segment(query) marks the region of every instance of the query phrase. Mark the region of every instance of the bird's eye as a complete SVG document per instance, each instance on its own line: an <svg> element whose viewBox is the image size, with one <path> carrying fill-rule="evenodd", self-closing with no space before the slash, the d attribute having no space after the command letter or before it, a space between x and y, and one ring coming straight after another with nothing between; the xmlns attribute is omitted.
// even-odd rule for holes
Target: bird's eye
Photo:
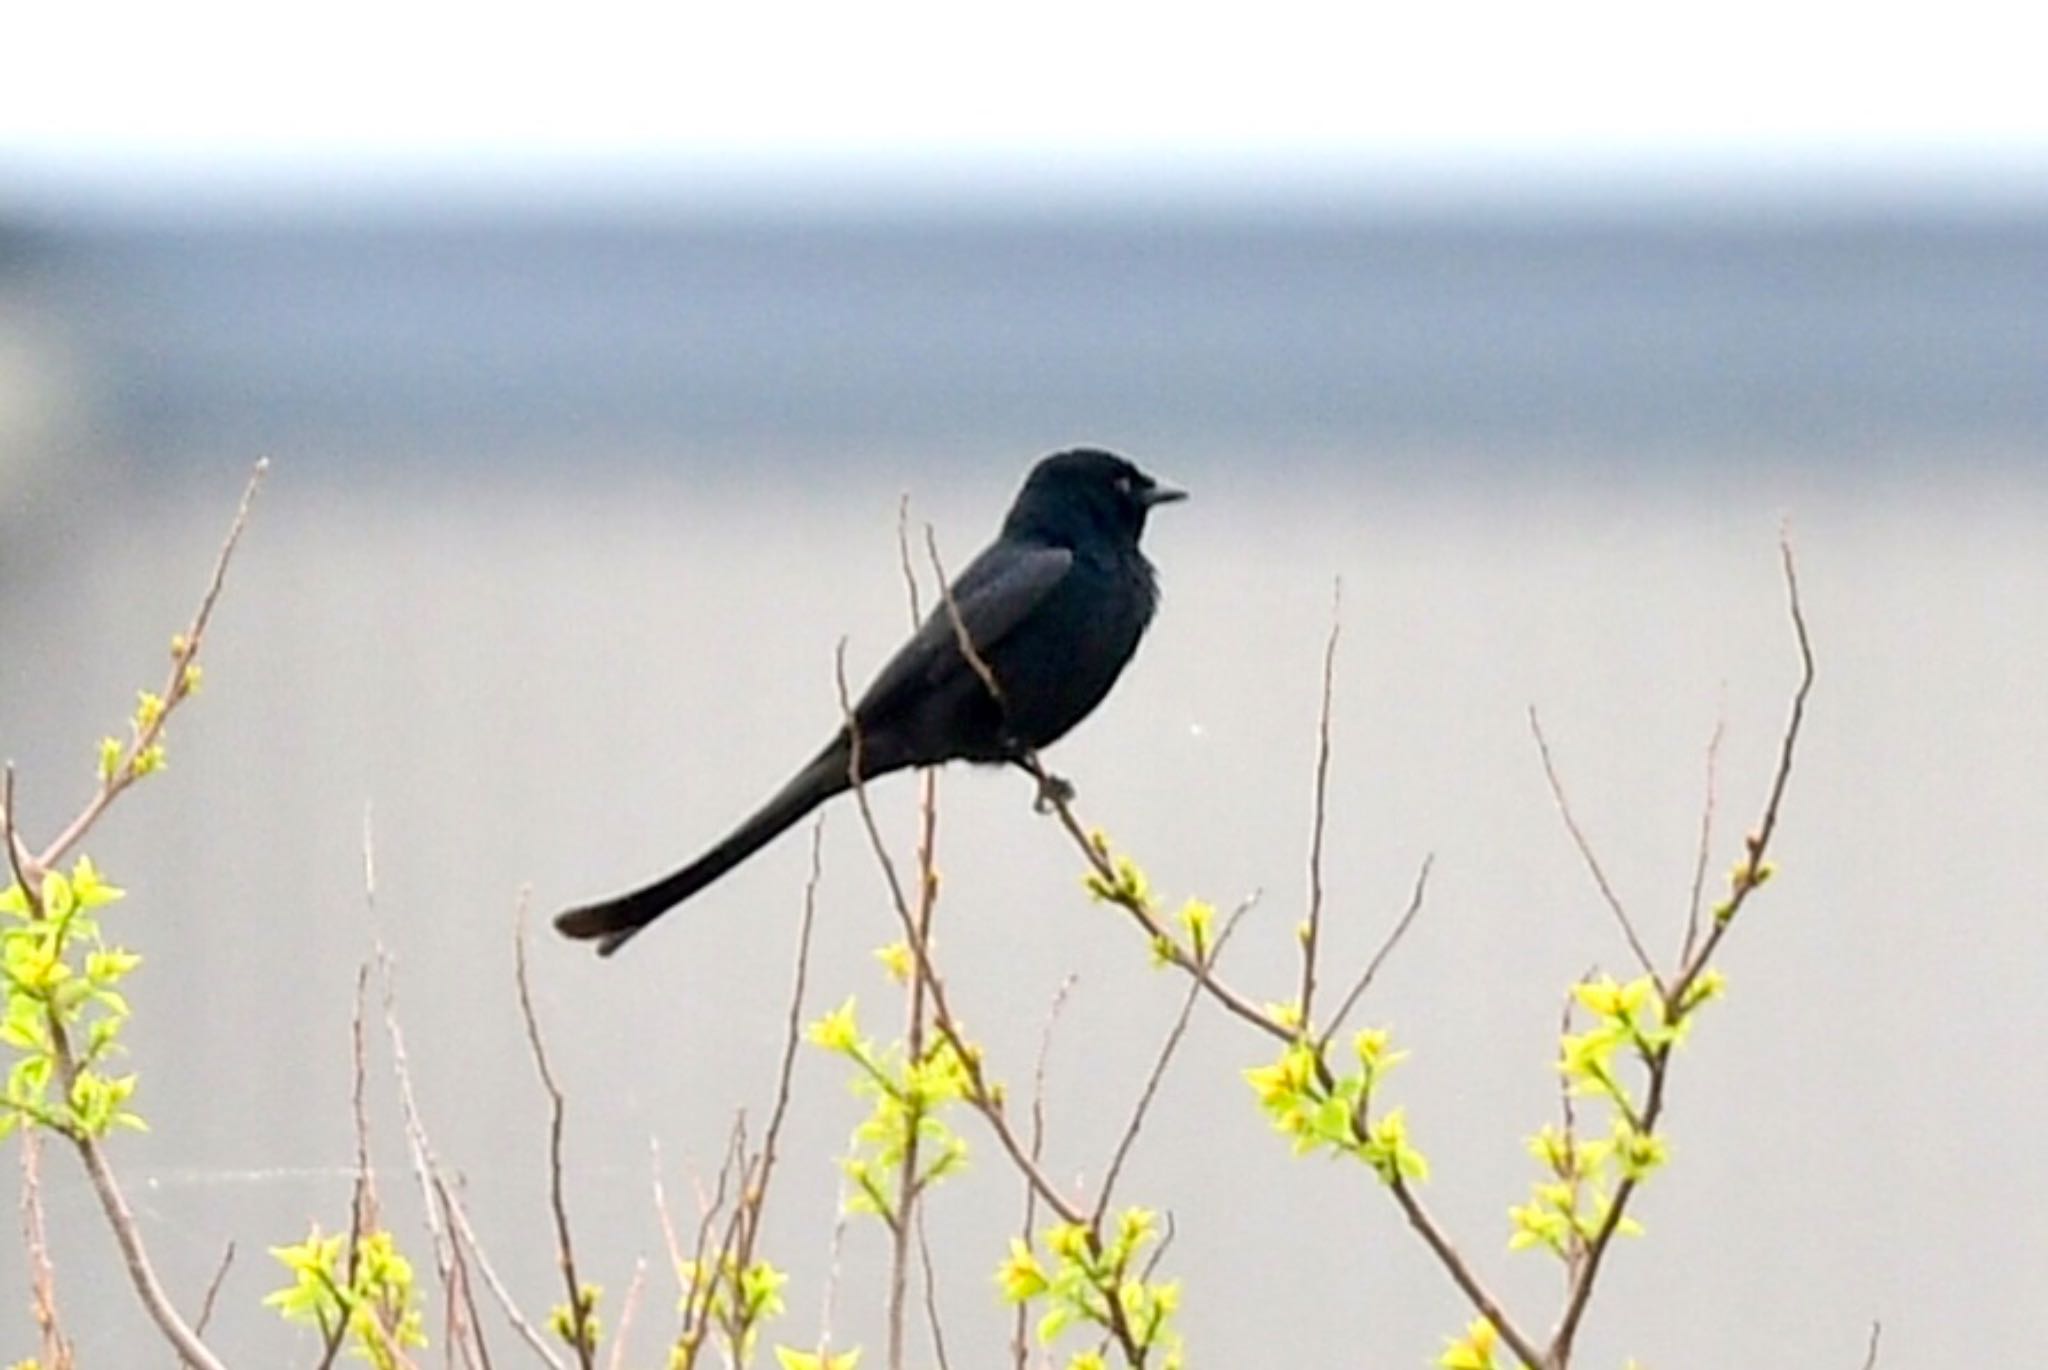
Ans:
<svg viewBox="0 0 2048 1370"><path fill-rule="evenodd" d="M1135 485L1134 478L1128 474L1118 475L1114 483L1119 493L1126 497L1132 496L1135 492Z"/></svg>

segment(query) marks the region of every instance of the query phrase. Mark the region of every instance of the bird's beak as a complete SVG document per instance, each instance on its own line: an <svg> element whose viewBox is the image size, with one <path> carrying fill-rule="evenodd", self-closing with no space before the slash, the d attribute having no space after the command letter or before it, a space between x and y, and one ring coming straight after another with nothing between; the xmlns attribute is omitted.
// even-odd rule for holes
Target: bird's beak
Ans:
<svg viewBox="0 0 2048 1370"><path fill-rule="evenodd" d="M1140 497L1141 504L1148 509L1155 506L1184 500L1188 498L1188 492L1182 489L1161 485L1154 485L1143 491Z"/></svg>

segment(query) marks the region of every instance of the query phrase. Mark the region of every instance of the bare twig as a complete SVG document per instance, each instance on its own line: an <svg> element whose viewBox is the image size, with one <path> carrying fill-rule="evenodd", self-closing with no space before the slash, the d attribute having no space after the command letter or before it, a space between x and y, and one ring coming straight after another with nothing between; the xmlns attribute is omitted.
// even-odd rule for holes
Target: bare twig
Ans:
<svg viewBox="0 0 2048 1370"><path fill-rule="evenodd" d="M1190 980L1177 1017L1154 1063L1129 1121L1120 1138L1104 1174L1090 1218L1091 1227L1099 1228L1105 1218L1119 1177L1168 1068L1188 1028L1193 1008L1201 993L1200 981ZM1256 900L1255 895L1241 902L1225 922L1210 953L1211 961L1218 957Z"/></svg>
<svg viewBox="0 0 2048 1370"><path fill-rule="evenodd" d="M1712 835L1718 800L1718 755L1725 729L1725 718L1717 717L1705 754L1705 780L1699 834L1689 900L1686 930L1680 957L1681 964L1689 961L1698 943L1704 885L1711 852Z"/></svg>
<svg viewBox="0 0 2048 1370"><path fill-rule="evenodd" d="M1642 969L1661 989L1662 981L1626 909L1613 888L1588 840L1575 817L1553 761L1552 754L1535 708L1531 706L1528 711L1529 724L1538 748L1545 774L1558 812L1605 902L1619 925L1631 950Z"/></svg>
<svg viewBox="0 0 2048 1370"><path fill-rule="evenodd" d="M1429 877L1433 867L1434 853L1424 856L1404 910L1352 986L1316 1043L1316 1053L1320 1058L1357 1004L1369 988L1381 968L1404 938L1423 907Z"/></svg>
<svg viewBox="0 0 2048 1370"><path fill-rule="evenodd" d="M362 846L365 911L372 929L372 956L379 978L383 1026L399 1093L404 1133L444 1300L444 1341L452 1359L458 1353L465 1365L488 1368L491 1364L468 1271L452 1211L456 1204L437 1167L418 1107L396 1005L395 965L382 936L378 913L373 805L364 803ZM518 1322L518 1313L505 1298L506 1311Z"/></svg>
<svg viewBox="0 0 2048 1370"><path fill-rule="evenodd" d="M1718 908L1705 937L1662 993L1666 1022L1676 1023L1685 1015L1689 994L1748 897L1763 883L1765 857L1777 826L1781 805L1789 780L1815 672L1812 649L1800 599L1795 563L1789 541L1780 538L1781 561L1801 668L1762 817L1754 831L1744 839L1745 856L1732 880L1730 898ZM1605 1256L1639 1185L1637 1178L1624 1178L1617 1186L1603 1222L1594 1235L1551 1341L1549 1365L1566 1365ZM1665 1101L1672 1044L1668 1042L1646 1055L1649 1083L1638 1131L1650 1135L1660 1120Z"/></svg>
<svg viewBox="0 0 2048 1370"><path fill-rule="evenodd" d="M1881 1334L1881 1323L1873 1320L1870 1330L1865 1358L1862 1364L1862 1370L1875 1370L1878 1362Z"/></svg>
<svg viewBox="0 0 2048 1370"><path fill-rule="evenodd" d="M1454 1244L1434 1220L1404 1177L1396 1174L1388 1186L1408 1220L1473 1307L1494 1326L1500 1337L1526 1366L1551 1365L1542 1358L1534 1341L1510 1319L1501 1303L1477 1277Z"/></svg>
<svg viewBox="0 0 2048 1370"><path fill-rule="evenodd" d="M636 1314L645 1283L646 1263L644 1257L636 1261L633 1275L621 1305L618 1322L612 1336L609 1370L623 1370L629 1331Z"/></svg>
<svg viewBox="0 0 2048 1370"><path fill-rule="evenodd" d="M423 1206L444 1284L452 1291L459 1287L473 1346L477 1363L488 1370L491 1362L464 1255L466 1249L494 1300L521 1339L553 1370L561 1370L561 1363L550 1344L525 1317L477 1239L461 1203L447 1183L427 1133L411 1075L404 1036L397 1012L394 963L379 935L373 948L381 973L384 1023L413 1169L422 1194ZM451 1298L449 1342L459 1342Z"/></svg>
<svg viewBox="0 0 2048 1370"><path fill-rule="evenodd" d="M203 1295L194 1327L195 1334L203 1336L213 1314L218 1296L236 1256L237 1247L233 1240L229 1240Z"/></svg>
<svg viewBox="0 0 2048 1370"><path fill-rule="evenodd" d="M1112 895L1109 901L1128 913L1167 962L1198 980L1206 993L1226 1011L1281 1043L1292 1043L1299 1033L1296 1028L1278 1018L1215 975L1212 959L1198 958L1172 938L1153 910L1140 902ZM1044 799L1096 874L1114 890L1118 880L1116 868L1079 821L1069 800L1033 754L1023 763L1039 780Z"/></svg>
<svg viewBox="0 0 2048 1370"><path fill-rule="evenodd" d="M454 1239L452 1226L449 1230L448 1275L444 1276L444 1301L445 1345L453 1352L460 1355L464 1366L471 1370L491 1370L492 1364L463 1243ZM432 1191L425 1206L430 1210L438 1207L445 1217L455 1205L440 1174L431 1176Z"/></svg>
<svg viewBox="0 0 2048 1370"><path fill-rule="evenodd" d="M817 903L817 894L822 874L822 838L824 819L822 813L812 826L809 870L805 885L791 992L785 1024L785 1037L777 1075L776 1096L753 1177L751 1201L753 1212L744 1256L750 1256L773 1169L779 1154L777 1145L791 1099L791 1086L795 1061L802 1038L802 1016Z"/></svg>
<svg viewBox="0 0 2048 1370"><path fill-rule="evenodd" d="M1569 1212L1577 1213L1583 1187L1576 1137L1576 1111L1570 1075L1562 1068L1566 1055L1564 1040L1570 1034L1577 998L1570 989L1563 996L1558 1027L1560 1068L1558 1074L1558 1086L1562 1141L1565 1156L1569 1158L1571 1170L1568 1180L1570 1189ZM1566 1294L1576 1279L1584 1250L1582 1234L1574 1227L1570 1234L1565 1272ZM1579 978L1581 983L1590 979L1593 973L1591 968Z"/></svg>
<svg viewBox="0 0 2048 1370"><path fill-rule="evenodd" d="M909 537L910 496L906 491L899 500L897 534L900 568L904 580L911 627L913 631L920 626L922 618L920 589L912 565Z"/></svg>
<svg viewBox="0 0 2048 1370"><path fill-rule="evenodd" d="M56 865L89 831L113 800L147 772L137 768L137 760L158 742L171 714L194 691L195 675L191 672L220 594L230 562L244 530L255 497L270 464L266 458L256 463L243 491L237 510L218 554L206 589L189 627L173 643L171 670L161 695L163 707L135 733L117 765L103 778L97 791L67 827L29 864L38 874Z"/></svg>
<svg viewBox="0 0 2048 1370"><path fill-rule="evenodd" d="M847 1228L847 1211L842 1203L834 1223L829 1243L827 1276L821 1298L820 1346L823 1351L830 1348L838 1292L843 1271L844 1238Z"/></svg>
<svg viewBox="0 0 2048 1370"><path fill-rule="evenodd" d="M928 523L925 529L928 554L940 587L941 596L962 654L1000 708L1007 708L1005 693L992 668L980 652L969 631L959 610L937 546L935 531Z"/></svg>
<svg viewBox="0 0 2048 1370"><path fill-rule="evenodd" d="M1076 974L1069 971L1054 996L1042 1029L1034 1066L1030 1118L1031 1133L1029 1155L1034 1164L1041 1163L1046 1129L1045 1090L1048 1060L1054 1028L1077 980ZM1029 1370L1028 1308L1020 1302L1016 1309L1011 1347L1016 1370ZM1024 1205L1020 1230L1022 1240L1029 1246L1036 1219L1037 1191L1026 1178L1024 1185Z"/></svg>
<svg viewBox="0 0 2048 1370"><path fill-rule="evenodd" d="M81 1157L124 1259L131 1281L154 1322L190 1370L224 1370L220 1362L177 1313L150 1262L134 1219L103 1150L96 1139L80 1134L70 1138ZM60 1074L69 1078L75 1077L75 1069L67 1070L60 1062Z"/></svg>
<svg viewBox="0 0 2048 1370"><path fill-rule="evenodd" d="M70 1370L74 1364L72 1343L64 1332L56 1298L55 1275L49 1254L41 1190L40 1167L41 1136L34 1126L23 1126L21 1133L21 1159L20 1216L31 1287L32 1311L38 1329L40 1352L37 1364L47 1370Z"/></svg>
<svg viewBox="0 0 2048 1370"><path fill-rule="evenodd" d="M564 1162L565 1098L555 1078L546 1052L531 995L527 966L525 929L528 896L522 889L515 917L515 981L520 1009L537 1072L549 1100L550 1116L549 1139L550 1202L556 1234L558 1259L568 1296L568 1320L577 1357L583 1370L594 1370L594 1349L589 1322L590 1311L576 1268L567 1206Z"/></svg>
<svg viewBox="0 0 2048 1370"><path fill-rule="evenodd" d="M923 1279L923 1297L927 1323L932 1338L935 1361L938 1370L950 1370L950 1366L938 1304L935 1269L922 1208L916 1212L916 1224Z"/></svg>
<svg viewBox="0 0 2048 1370"><path fill-rule="evenodd" d="M1333 585L1330 628L1323 656L1321 697L1317 722L1317 746L1314 773L1311 836L1308 865L1309 895L1307 914L1301 930L1302 970L1298 1002L1301 1023L1311 1026L1324 895L1322 872L1330 746L1335 657L1341 629L1342 583L1340 578Z"/></svg>
<svg viewBox="0 0 2048 1370"><path fill-rule="evenodd" d="M1013 1164L1064 1222L1082 1222L1084 1213L1045 1176L1019 1140L998 1097L986 1079L978 1053L970 1048L949 1008L943 983L931 962L928 947L917 938L916 919L870 805L861 766L862 744L846 681L843 639L836 656L836 675L842 711L850 739L849 769L858 808L913 956L916 973L925 979L931 998L935 1024L957 1053L966 1076L968 1102L987 1120Z"/></svg>
<svg viewBox="0 0 2048 1370"><path fill-rule="evenodd" d="M904 1142L898 1168L898 1212L882 1214L891 1232L892 1245L886 1308L887 1364L891 1370L902 1370L906 1348L906 1319L911 1236L921 1198L919 1174L923 1112L922 1099L910 1101L909 1115L904 1122ZM916 927L915 938L920 945L929 946L939 887L936 865L937 771L926 767L919 776ZM927 1004L925 977L912 974L906 996L906 1053L911 1062L921 1062L925 1057ZM908 549L903 545L905 575L911 589L915 619L915 584L909 573Z"/></svg>
<svg viewBox="0 0 2048 1370"><path fill-rule="evenodd" d="M362 1241L376 1227L376 1205L365 1088L367 1060L364 1026L364 1009L371 966L366 961L358 971L351 1024L351 1112L356 1151L342 1289L354 1290L360 1262ZM348 1335L350 1319L344 1315L331 1327L323 1328L323 1347L317 1370L329 1370L339 1355ZM374 901L374 884L366 819L366 893Z"/></svg>

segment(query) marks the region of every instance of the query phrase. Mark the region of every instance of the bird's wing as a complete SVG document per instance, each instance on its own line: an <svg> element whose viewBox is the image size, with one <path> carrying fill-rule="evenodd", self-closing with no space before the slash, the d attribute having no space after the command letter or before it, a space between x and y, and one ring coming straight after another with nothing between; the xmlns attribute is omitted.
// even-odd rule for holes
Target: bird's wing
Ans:
<svg viewBox="0 0 2048 1370"><path fill-rule="evenodd" d="M1021 546L1000 541L986 549L958 577L951 588L952 606L976 651L983 658L1035 609L1066 575L1074 562L1070 549L1042 546ZM888 712L892 699L905 688L922 689L962 665L953 613L943 601L934 608L910 640L888 662L861 699L860 713Z"/></svg>

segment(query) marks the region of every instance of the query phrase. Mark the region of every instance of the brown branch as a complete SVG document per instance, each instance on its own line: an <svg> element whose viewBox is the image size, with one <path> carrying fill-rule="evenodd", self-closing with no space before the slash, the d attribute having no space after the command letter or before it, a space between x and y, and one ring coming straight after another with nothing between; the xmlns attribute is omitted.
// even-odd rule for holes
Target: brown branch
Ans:
<svg viewBox="0 0 2048 1370"><path fill-rule="evenodd" d="M906 492L900 497L898 514L897 533L900 567L905 586L911 627L914 632L922 624L921 598L916 576L913 570L908 531L909 527L910 495Z"/></svg>
<svg viewBox="0 0 2048 1370"><path fill-rule="evenodd" d="M882 1214L891 1234L891 1256L886 1308L887 1364L891 1370L901 1370L906 1348L906 1318L911 1233L921 1195L918 1175L923 1104L912 1100L904 1128L905 1136L897 1183L898 1212ZM939 884L935 863L937 812L937 771L926 767L919 776L919 830L917 850L917 901L914 919L919 944L929 946ZM926 984L924 976L913 974L907 992L906 1052L910 1061L921 1062L925 1056ZM906 578L911 590L915 618L915 584L909 573L908 551L899 526Z"/></svg>
<svg viewBox="0 0 2048 1370"><path fill-rule="evenodd" d="M372 959L379 975L382 1017L400 1097L403 1127L444 1298L444 1338L451 1352L459 1351L466 1365L490 1365L474 1294L449 1212L454 1203L434 1161L419 1112L397 1014L394 963L383 940L378 916L373 806L366 801L363 814L362 849L365 912L372 929ZM367 1123L362 1121L362 1079L358 1075L356 1101L360 1139L366 1137ZM359 981L356 1028L360 1070L363 986Z"/></svg>
<svg viewBox="0 0 2048 1370"><path fill-rule="evenodd" d="M1881 1334L1881 1323L1873 1319L1870 1330L1865 1358L1862 1363L1862 1370L1875 1370L1878 1362Z"/></svg>
<svg viewBox="0 0 2048 1370"><path fill-rule="evenodd" d="M1315 1052L1319 1060L1351 1012L1369 989L1379 971L1405 937L1424 905L1428 879L1433 868L1434 853L1426 855L1420 866L1406 907L1348 992L1315 1045Z"/></svg>
<svg viewBox="0 0 2048 1370"><path fill-rule="evenodd" d="M98 1139L79 1134L68 1137L80 1155L105 1215L116 1237L132 1284L158 1328L189 1370L223 1370L222 1364L183 1321L157 1277L147 1255L138 1228ZM67 1092L76 1070L60 1058L59 1071Z"/></svg>
<svg viewBox="0 0 2048 1370"><path fill-rule="evenodd" d="M1125 911L1143 930L1150 945L1159 948L1167 962L1199 981L1204 991L1222 1008L1267 1035L1283 1043L1293 1043L1299 1032L1214 975L1212 959L1197 958L1172 938L1153 910L1140 902L1113 895L1109 901ZM1040 781L1042 795L1095 873L1114 890L1118 874L1113 864L1086 832L1074 812L1071 803L1033 754L1023 763Z"/></svg>
<svg viewBox="0 0 2048 1370"><path fill-rule="evenodd" d="M1725 719L1718 716L1706 749L1704 794L1702 802L1700 828L1689 900L1686 929L1680 957L1680 965L1690 960L1698 942L1704 885L1711 852L1712 835L1718 800L1718 755L1725 729Z"/></svg>
<svg viewBox="0 0 2048 1370"><path fill-rule="evenodd" d="M778 1070L775 1099L752 1179L750 1200L751 1215L741 1260L750 1260L772 1173L779 1154L777 1145L791 1100L794 1065L802 1038L802 1011L807 983L818 893L822 872L822 836L824 821L822 814L812 825L809 870L805 885L791 992L785 1023L784 1043Z"/></svg>
<svg viewBox="0 0 2048 1370"><path fill-rule="evenodd" d="M25 1252L30 1276L33 1315L38 1329L40 1352L37 1364L45 1370L71 1370L75 1363L73 1348L64 1331L57 1302L54 1270L49 1254L40 1179L40 1136L33 1125L24 1125L21 1134L21 1176L20 1213Z"/></svg>
<svg viewBox="0 0 2048 1370"><path fill-rule="evenodd" d="M1528 711L1529 724L1538 748L1545 774L1556 808L1600 893L1621 929L1639 965L1658 987L1662 989L1662 980L1627 911L1613 888L1590 843L1574 816L1535 708L1531 706Z"/></svg>
<svg viewBox="0 0 2048 1370"><path fill-rule="evenodd" d="M159 741L171 714L194 692L194 677L191 672L225 580L227 569L244 530L259 486L268 470L268 459L257 461L246 484L235 515L218 554L206 589L188 629L174 640L170 673L160 696L164 707L143 727L137 730L112 773L102 778L98 790L66 828L29 864L38 874L55 866L89 831L109 805L146 772L137 769L137 760Z"/></svg>
<svg viewBox="0 0 2048 1370"><path fill-rule="evenodd" d="M375 1202L365 1090L367 1063L364 1029L364 1010L370 966L366 961L358 970L351 1027L351 1113L356 1152L344 1272L340 1288L353 1294L360 1263L362 1241L375 1226ZM346 1341L350 1323L347 1307L332 1328L323 1328L323 1347L317 1370L326 1370L334 1364ZM374 902L374 877L368 861L368 830L366 818L366 894Z"/></svg>
<svg viewBox="0 0 2048 1370"><path fill-rule="evenodd" d="M1780 549L1791 619L1802 668L1779 749L1779 756L1761 819L1744 843L1746 853L1726 903L1717 910L1709 931L1663 994L1666 1022L1676 1025L1687 1012L1686 999L1749 895L1764 882L1760 873L1775 830L1792 769L1815 672L1814 659L1799 593L1795 562L1789 542L1781 536ZM1617 1186L1605 1219L1587 1248L1586 1257L1552 1339L1549 1365L1566 1364L1601 1266L1640 1182L1626 1177ZM1650 1080L1639 1129L1643 1134L1653 1133L1664 1107L1671 1043L1645 1054Z"/></svg>
<svg viewBox="0 0 2048 1370"><path fill-rule="evenodd" d="M1063 980L1052 1001L1042 1030L1034 1067L1030 1116L1031 1124L1030 1159L1037 1165L1042 1159L1046 1126L1045 1091L1048 1059L1054 1028L1076 982L1077 974L1070 972ZM1029 1370L1028 1309L1021 1302L1016 1309L1012 1345L1016 1370ZM1024 1188L1024 1208L1021 1225L1021 1238L1029 1247L1036 1219L1037 1192L1027 1178Z"/></svg>
<svg viewBox="0 0 2048 1370"><path fill-rule="evenodd" d="M80 1129L58 1129L78 1153L122 1255L130 1281L149 1315L186 1366L196 1370L222 1370L220 1362L179 1315L151 1264L139 1230L99 1138ZM4 846L17 883L22 887L33 920L46 917L39 882L30 880L21 860L22 846L14 820L17 810L14 771L10 761L0 773L0 846ZM72 1097L80 1069L62 1019L53 1013L47 1019L57 1083L65 1099Z"/></svg>
<svg viewBox="0 0 2048 1370"><path fill-rule="evenodd" d="M235 1258L237 1249L235 1241L229 1240L226 1245L214 1272L203 1294L197 1318L194 1323L195 1334L203 1336L213 1314L218 1296Z"/></svg>
<svg viewBox="0 0 2048 1370"><path fill-rule="evenodd" d="M986 1119L1015 1167L1037 1189L1041 1198L1067 1222L1081 1222L1085 1215L1053 1185L1027 1153L1008 1120L1000 1099L985 1077L978 1052L968 1044L949 1007L944 985L931 961L927 945L918 938L915 917L869 801L861 763L863 747L845 675L845 644L842 638L836 656L836 677L839 697L850 743L849 775L863 823L913 957L915 973L925 980L933 1008L935 1024L959 1057L966 1077L968 1102Z"/></svg>
<svg viewBox="0 0 2048 1370"><path fill-rule="evenodd" d="M1558 1030L1560 1040L1558 1086L1563 1147L1572 1168L1568 1180L1570 1187L1570 1211L1576 1214L1583 1187L1576 1137L1576 1112L1570 1078L1562 1068L1565 1057L1563 1040L1570 1033L1576 1004L1575 994L1569 989L1563 997ZM1584 1240L1575 1223L1570 1230L1565 1274L1567 1297L1577 1276L1584 1253ZM1580 984L1590 980L1593 972L1590 968L1580 978Z"/></svg>
<svg viewBox="0 0 2048 1370"><path fill-rule="evenodd" d="M445 1342L460 1353L464 1365L472 1370L491 1370L492 1362L484 1336L481 1314L462 1243L456 1240L452 1225L449 1231L448 1274L444 1277L444 1304ZM427 1208L439 1207L444 1216L455 1206L443 1178L435 1173L431 1178L432 1192L428 1197Z"/></svg>
<svg viewBox="0 0 2048 1370"><path fill-rule="evenodd" d="M1470 1303L1495 1329L1502 1339L1527 1366L1548 1365L1532 1340L1509 1318L1500 1302L1478 1278L1456 1247L1437 1224L1403 1177L1397 1176L1387 1185L1408 1220Z"/></svg>
<svg viewBox="0 0 2048 1370"><path fill-rule="evenodd" d="M409 1066L409 1060L397 1011L394 963L379 935L373 946L383 985L383 1016L413 1170L422 1192L423 1208L439 1261L444 1237L447 1245L446 1259L441 1268L442 1279L452 1288L460 1284L478 1363L486 1370L492 1365L462 1252L468 1250L491 1295L517 1334L553 1370L562 1370L562 1364L545 1338L526 1318L480 1244L460 1202L447 1183L425 1127Z"/></svg>
<svg viewBox="0 0 2048 1370"><path fill-rule="evenodd" d="M519 1005L538 1075L548 1097L550 1111L549 1144L550 1203L557 1242L557 1257L568 1295L568 1319L577 1358L583 1370L594 1370L594 1347L589 1325L590 1312L577 1274L565 1193L564 1141L565 1121L565 1098L555 1078L546 1053L531 994L527 965L525 928L528 898L523 889L517 905L514 930L515 980Z"/></svg>
<svg viewBox="0 0 2048 1370"><path fill-rule="evenodd" d="M1308 864L1309 896L1307 914L1301 930L1302 968L1299 996L1300 1019L1305 1029L1311 1025L1324 894L1322 872L1328 782L1335 657L1341 630L1342 582L1340 577L1333 586L1330 628L1323 655L1321 696L1317 722L1317 746L1314 770L1311 834Z"/></svg>
<svg viewBox="0 0 2048 1370"><path fill-rule="evenodd" d="M938 1370L950 1370L950 1363L947 1353L938 1305L935 1271L922 1210L917 1211L916 1224L923 1278L923 1297L927 1324L932 1338L935 1361Z"/></svg>
<svg viewBox="0 0 2048 1370"><path fill-rule="evenodd" d="M646 1263L644 1257L636 1261L633 1275L622 1303L619 1320L612 1336L609 1370L623 1370L628 1334L637 1311L645 1281Z"/></svg>
<svg viewBox="0 0 2048 1370"><path fill-rule="evenodd" d="M1152 1067L1128 1123L1119 1139L1103 1177L1089 1221L1090 1228L1099 1230L1108 1210L1116 1184L1168 1068L1184 1037L1201 990L1200 982L1191 979L1176 1019ZM1211 962L1218 957L1258 898L1255 894L1240 903L1225 922L1209 954Z"/></svg>

